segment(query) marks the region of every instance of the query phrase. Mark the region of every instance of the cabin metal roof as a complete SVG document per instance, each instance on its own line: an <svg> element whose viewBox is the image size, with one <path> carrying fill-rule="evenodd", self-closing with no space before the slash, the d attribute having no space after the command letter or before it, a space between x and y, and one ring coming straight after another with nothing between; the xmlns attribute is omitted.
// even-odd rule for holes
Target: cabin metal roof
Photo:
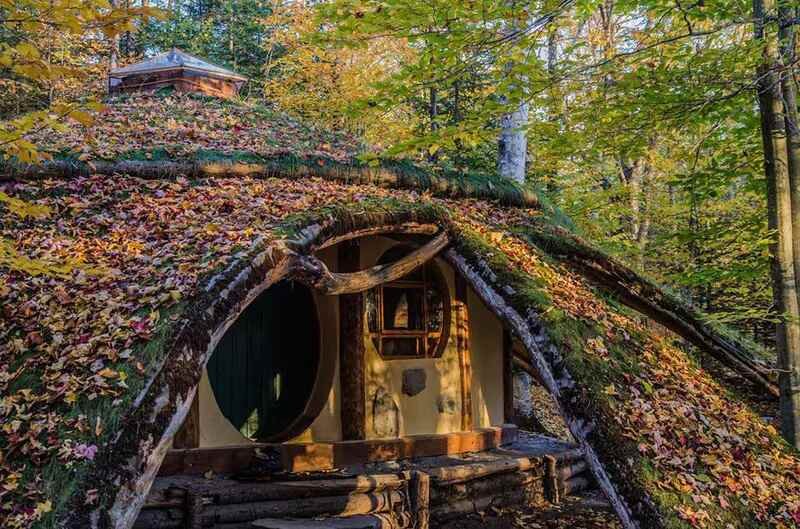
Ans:
<svg viewBox="0 0 800 529"><path fill-rule="evenodd" d="M246 77L230 70L214 64L176 48L172 48L170 51L159 54L150 59L124 67L112 69L109 75L112 77L121 78L133 75L176 69L181 69L201 72L236 80L247 81Z"/></svg>

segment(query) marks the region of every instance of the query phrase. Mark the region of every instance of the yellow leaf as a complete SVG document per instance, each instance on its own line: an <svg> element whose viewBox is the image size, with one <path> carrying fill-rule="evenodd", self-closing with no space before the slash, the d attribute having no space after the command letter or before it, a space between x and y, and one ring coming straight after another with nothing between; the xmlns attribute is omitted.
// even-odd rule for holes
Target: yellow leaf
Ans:
<svg viewBox="0 0 800 529"><path fill-rule="evenodd" d="M6 204L10 212L22 218L31 217L39 219L48 217L50 214L50 209L46 206L34 204L25 201L8 195L0 191L0 201Z"/></svg>
<svg viewBox="0 0 800 529"><path fill-rule="evenodd" d="M117 372L109 368L105 368L103 369L97 373L98 375L104 378L116 378L117 376Z"/></svg>
<svg viewBox="0 0 800 529"><path fill-rule="evenodd" d="M88 113L84 111L76 110L70 114L70 117L74 119L83 125L87 126L91 126L94 122L94 118Z"/></svg>
<svg viewBox="0 0 800 529"><path fill-rule="evenodd" d="M45 500L47 501L37 503L35 510L35 514L39 516L45 513L48 513L52 511L52 502L49 500Z"/></svg>

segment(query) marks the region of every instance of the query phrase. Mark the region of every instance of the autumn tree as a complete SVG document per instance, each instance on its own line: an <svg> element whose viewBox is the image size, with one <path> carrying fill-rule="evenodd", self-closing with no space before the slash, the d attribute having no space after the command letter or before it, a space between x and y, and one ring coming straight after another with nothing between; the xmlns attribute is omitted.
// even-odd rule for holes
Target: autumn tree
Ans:
<svg viewBox="0 0 800 529"><path fill-rule="evenodd" d="M441 0L411 5L405 2L350 1L336 0L319 6L319 24L328 24L327 41L333 45L360 46L382 39L403 39L415 55L405 62L387 79L375 85L376 92L367 103L386 109L396 108L418 98L428 100L425 109L432 124L408 141L396 142L390 154L442 151L444 161L468 149L482 150L489 144L496 145L501 128L505 135L504 146L517 145L520 149L503 150L519 159L527 126L524 113L532 101L531 85L541 81L546 75L545 65L537 53L540 48L540 37L549 21L564 12L564 3L499 1L477 4ZM460 99L459 104L448 105L453 114L441 112L447 108L442 101ZM471 83L476 78L481 80L480 84ZM469 87L473 93L465 98Z"/></svg>
<svg viewBox="0 0 800 529"><path fill-rule="evenodd" d="M0 1L0 28L3 38L0 42L0 85L21 96L15 109L8 109L9 114L23 113L0 123L0 149L6 157L13 157L24 162L37 159L38 153L35 145L25 138L30 133L52 127L63 127L67 117L88 124L92 119L85 109L93 106L74 101L80 95L87 95L85 84L92 74L100 74L94 66L98 64L98 55L94 53L112 36L133 28L135 19L157 12L146 7L112 8L105 0L90 0L81 4L79 9L69 3L56 3L40 0ZM46 92L33 103L21 101L37 93ZM75 90L75 85L81 83L83 89Z"/></svg>
<svg viewBox="0 0 800 529"><path fill-rule="evenodd" d="M764 168L767 180L768 210L770 225L775 234L773 249L773 293L779 317L776 339L781 397L781 424L784 437L794 446L800 448L800 310L795 263L794 246L796 211L800 209L797 199L800 194L792 189L800 184L800 168L798 161L796 90L792 62L794 47L792 26L795 22L786 2L774 3L761 0L753 0L754 35L762 51L762 61L757 70L757 84L764 153ZM779 13L780 24L777 29L767 24L768 12Z"/></svg>
<svg viewBox="0 0 800 529"><path fill-rule="evenodd" d="M266 58L262 68L264 97L279 108L308 122L357 135L376 148L389 148L393 142L408 140L420 123L420 118L415 112L411 101L389 109L373 103L378 91L374 84L384 81L399 69L404 62L413 60L414 52L403 39L377 39L359 46L346 47L329 45L319 34L325 30L321 27L314 7L300 2L291 2L284 5L275 5L270 16L262 19L270 34L262 44Z"/></svg>

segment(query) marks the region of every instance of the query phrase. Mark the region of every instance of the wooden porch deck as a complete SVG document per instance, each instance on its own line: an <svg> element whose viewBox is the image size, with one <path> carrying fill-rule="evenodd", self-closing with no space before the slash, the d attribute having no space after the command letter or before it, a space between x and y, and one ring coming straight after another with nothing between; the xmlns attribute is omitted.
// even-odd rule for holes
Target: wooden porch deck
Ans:
<svg viewBox="0 0 800 529"><path fill-rule="evenodd" d="M581 451L572 445L546 437L522 433L510 443L478 452L469 452L390 461L367 462L326 471L262 473L250 471L237 474L173 475L158 477L136 522L134 529L176 529L180 528L251 529L258 527L271 529L360 528L396 529L436 527L461 516L494 507L515 506L533 507L559 501L561 496L586 488L589 483Z"/></svg>

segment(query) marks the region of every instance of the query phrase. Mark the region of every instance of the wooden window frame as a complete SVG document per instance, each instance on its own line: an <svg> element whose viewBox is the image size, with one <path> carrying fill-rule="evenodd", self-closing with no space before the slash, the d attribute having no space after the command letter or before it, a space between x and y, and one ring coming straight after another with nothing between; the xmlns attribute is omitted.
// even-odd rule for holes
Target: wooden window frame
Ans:
<svg viewBox="0 0 800 529"><path fill-rule="evenodd" d="M377 331L369 330L369 334L376 348L379 355L384 361L418 359L433 359L441 357L449 339L451 319L451 302L449 289L445 277L433 260L421 265L422 280L415 280L401 279L384 283L374 288ZM422 288L423 330L401 330L384 328L384 288L408 289L413 288ZM421 341L424 350L423 354L413 355L395 355L387 356L383 354L383 344L385 338L414 338ZM437 283L442 299L442 323L440 332L432 332L428 330L428 297L429 285ZM432 337L438 340L433 348L428 345Z"/></svg>

